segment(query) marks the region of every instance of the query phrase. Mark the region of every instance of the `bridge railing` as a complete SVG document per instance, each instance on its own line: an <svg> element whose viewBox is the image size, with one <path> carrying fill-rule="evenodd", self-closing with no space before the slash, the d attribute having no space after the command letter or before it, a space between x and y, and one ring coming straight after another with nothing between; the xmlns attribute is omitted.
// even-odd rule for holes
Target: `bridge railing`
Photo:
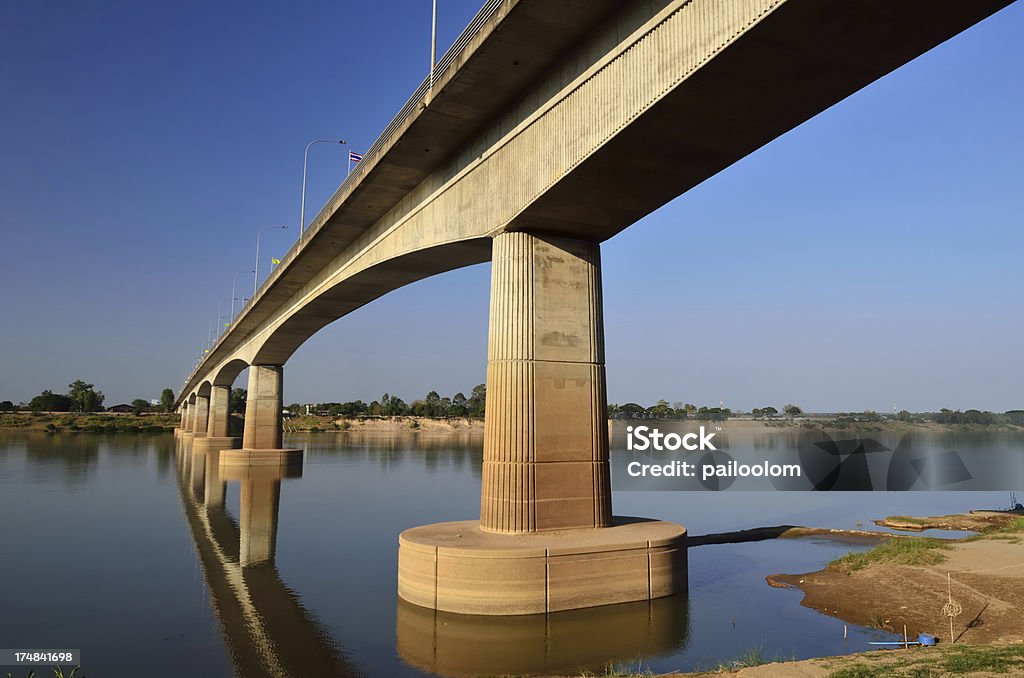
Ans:
<svg viewBox="0 0 1024 678"><path fill-rule="evenodd" d="M388 146L391 139L418 110L420 104L431 89L433 79L436 83L459 58L484 25L506 0L487 0L482 7L434 67L432 79L430 73L417 88L372 145L365 152L355 171L348 175L313 220L309 229L303 229L303 224L299 225L300 235L282 258L277 266L260 285L254 296L246 302L227 328L223 328L217 340L207 351L206 356L212 355L223 339L233 329L236 322L246 311L281 274L304 247L305 243L326 223L327 217L324 212L337 198L359 182ZM205 362L205 356L185 381L186 385L195 377Z"/></svg>

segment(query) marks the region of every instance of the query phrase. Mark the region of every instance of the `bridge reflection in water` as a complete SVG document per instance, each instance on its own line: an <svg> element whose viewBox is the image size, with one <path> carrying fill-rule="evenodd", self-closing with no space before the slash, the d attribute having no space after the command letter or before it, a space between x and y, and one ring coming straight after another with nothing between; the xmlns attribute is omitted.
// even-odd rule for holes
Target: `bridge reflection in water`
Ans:
<svg viewBox="0 0 1024 678"><path fill-rule="evenodd" d="M175 439L178 485L189 530L199 557L210 599L237 676L360 676L365 674L283 582L275 565L282 479L301 479L302 467L222 467L219 452L180 437ZM396 631L397 654L411 667L444 675L525 674L561 671L601 670L605 665L674 652L686 644L689 630L689 607L685 593L672 597L556 613L507 617L461 615L435 611L398 600ZM226 483L240 482L238 522L225 507Z"/></svg>
<svg viewBox="0 0 1024 678"><path fill-rule="evenodd" d="M433 610L398 600L396 632L398 654L405 662L417 668L447 676L558 674L577 674L583 671L601 672L610 664L628 664L635 660L666 654L686 646L689 630L689 610L687 594L683 593L664 598L547 614L502 617L453 614Z"/></svg>
<svg viewBox="0 0 1024 678"><path fill-rule="evenodd" d="M179 488L186 519L201 563L210 601L216 615L237 676L305 677L310 676L359 676L364 675L282 581L274 564L279 513L279 501L282 478L301 478L301 467L220 469L219 452L196 448L191 441L179 438L176 448ZM224 506L225 484L230 481L241 482L240 519L237 524Z"/></svg>

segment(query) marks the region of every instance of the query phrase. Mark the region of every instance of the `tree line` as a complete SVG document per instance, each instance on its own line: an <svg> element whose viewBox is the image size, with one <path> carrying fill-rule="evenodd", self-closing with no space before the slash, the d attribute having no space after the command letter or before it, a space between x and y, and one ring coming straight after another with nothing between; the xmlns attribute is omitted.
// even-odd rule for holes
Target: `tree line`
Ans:
<svg viewBox="0 0 1024 678"><path fill-rule="evenodd" d="M414 416L432 418L463 417L483 417L485 412L486 388L484 384L479 384L472 389L468 397L462 392L458 392L451 396L442 396L436 391L431 391L422 398L407 403L399 397L385 392L380 398L367 403L362 400L343 402L324 402L309 406L309 414L320 416L343 417L378 416ZM307 407L295 402L286 408L290 415L303 415L307 413Z"/></svg>
<svg viewBox="0 0 1024 678"><path fill-rule="evenodd" d="M47 389L27 402L22 402L16 405L10 400L0 401L0 411L17 411L26 410L34 412L71 412L92 413L105 411L104 405L105 395L92 384L77 380L69 384L67 393L58 393ZM153 406L145 399L136 399L132 401L131 406L135 414L152 411L169 412L173 410L174 394L172 389L167 388L162 391L159 406Z"/></svg>
<svg viewBox="0 0 1024 678"><path fill-rule="evenodd" d="M632 402L624 404L608 403L608 414L610 419L650 419L685 420L689 419L700 420L724 420L736 414L730 408L720 407L697 406L689 403L676 402L671 404L665 400L658 400L654 405L647 407ZM779 410L771 405L763 408L754 408L750 414L756 418L778 416ZM782 410L785 415L792 416L803 414L802 408L788 403Z"/></svg>

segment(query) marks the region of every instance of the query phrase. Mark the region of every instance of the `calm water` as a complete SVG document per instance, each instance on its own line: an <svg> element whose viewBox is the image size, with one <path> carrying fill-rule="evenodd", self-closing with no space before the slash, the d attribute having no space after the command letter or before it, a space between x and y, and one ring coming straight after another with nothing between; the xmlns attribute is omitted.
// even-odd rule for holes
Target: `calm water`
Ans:
<svg viewBox="0 0 1024 678"><path fill-rule="evenodd" d="M865 650L867 640L886 639L888 634L852 627L844 642L842 622L799 606L801 592L769 588L763 578L771 573L810 571L853 547L824 540L772 541L690 549L690 594L662 600L544 616L505 619L471 618L440 614L399 603L396 596L397 534L405 527L478 515L482 440L472 436L380 436L340 433L289 437L287 443L308 450L300 477L212 478L214 466L170 436L123 436L0 434L0 514L4 540L0 560L0 648L81 648L87 676L184 675L190 676L487 674L600 671L607 663L663 671L714 666L758 647L765 656L804 657ZM872 528L871 519L894 514L925 514L1005 506L1007 493L923 492L909 493L615 492L615 513L679 521L695 535L777 524ZM933 441L966 452L973 446L1003 446L1024 452L1024 436L996 434ZM781 430L749 438L734 435L732 445L785 446L793 439Z"/></svg>

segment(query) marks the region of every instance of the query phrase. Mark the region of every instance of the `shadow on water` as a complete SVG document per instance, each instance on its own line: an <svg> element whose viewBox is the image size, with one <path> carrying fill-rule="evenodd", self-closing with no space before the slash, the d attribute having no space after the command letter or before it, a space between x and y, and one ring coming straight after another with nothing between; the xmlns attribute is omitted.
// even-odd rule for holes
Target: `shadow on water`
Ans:
<svg viewBox="0 0 1024 678"><path fill-rule="evenodd" d="M195 451L189 441L179 440L176 449L179 492L190 533L200 559L211 605L218 621L237 676L360 676L364 674L323 627L303 606L296 595L284 584L274 563L279 515L279 501L282 478L301 476L301 469L270 469L252 473L246 472L220 473L218 452ZM240 519L237 524L224 507L225 482L237 480L242 485Z"/></svg>

